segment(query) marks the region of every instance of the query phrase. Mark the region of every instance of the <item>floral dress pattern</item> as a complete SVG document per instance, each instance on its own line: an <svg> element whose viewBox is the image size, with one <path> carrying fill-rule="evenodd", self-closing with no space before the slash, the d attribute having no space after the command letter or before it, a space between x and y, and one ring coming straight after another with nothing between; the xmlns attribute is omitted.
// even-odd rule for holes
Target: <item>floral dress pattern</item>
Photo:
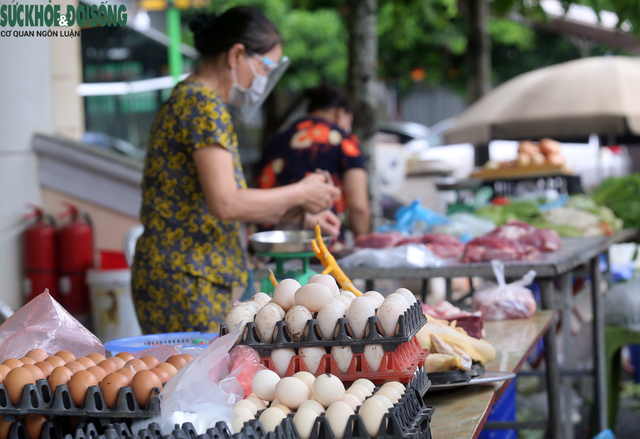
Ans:
<svg viewBox="0 0 640 439"><path fill-rule="evenodd" d="M217 144L232 152L237 188L247 188L240 160L236 135L226 106L217 94L197 82L188 79L176 85L170 97L161 107L152 126L143 175L141 221L145 229L137 243L134 263L132 269L132 294L143 333L154 333L192 331L216 331L230 307L230 287L247 284L247 275L239 222L221 220L209 213L192 156L197 149Z"/></svg>

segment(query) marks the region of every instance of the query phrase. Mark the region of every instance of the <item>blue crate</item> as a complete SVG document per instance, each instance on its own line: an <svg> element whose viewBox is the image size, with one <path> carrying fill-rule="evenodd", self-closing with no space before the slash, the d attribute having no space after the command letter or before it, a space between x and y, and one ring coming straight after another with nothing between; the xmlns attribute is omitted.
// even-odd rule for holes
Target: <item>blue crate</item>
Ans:
<svg viewBox="0 0 640 439"><path fill-rule="evenodd" d="M505 421L516 421L516 381L512 380L499 399L492 408L487 420L496 422ZM478 438L479 439L517 439L517 430L495 430L483 429Z"/></svg>
<svg viewBox="0 0 640 439"><path fill-rule="evenodd" d="M112 356L120 352L128 352L134 354L147 349L164 345L168 345L178 347L199 347L206 348L208 344L218 337L218 333L181 332L176 333L154 334L117 339L104 343L105 350L110 352ZM193 342L196 340L205 340L207 344L197 344Z"/></svg>

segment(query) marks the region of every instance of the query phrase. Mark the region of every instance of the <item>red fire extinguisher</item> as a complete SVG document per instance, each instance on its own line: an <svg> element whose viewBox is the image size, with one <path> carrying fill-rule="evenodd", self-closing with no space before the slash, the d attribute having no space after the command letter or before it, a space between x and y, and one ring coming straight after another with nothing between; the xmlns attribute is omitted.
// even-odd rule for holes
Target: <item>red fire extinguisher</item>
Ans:
<svg viewBox="0 0 640 439"><path fill-rule="evenodd" d="M23 257L25 270L23 285L26 303L48 289L53 299L58 299L58 282L56 258L56 235L55 222L53 216L44 213L43 209L37 206L29 204L33 211L22 219L27 220L36 218L35 222L24 231L23 238L24 253Z"/></svg>
<svg viewBox="0 0 640 439"><path fill-rule="evenodd" d="M90 314L90 303L89 290L85 280L86 270L94 267L94 255L93 236L91 222L88 214L81 214L76 206L67 202L62 203L69 209L62 213L58 218L65 218L70 217L70 221L59 229L57 235L59 286L60 303L72 314Z"/></svg>

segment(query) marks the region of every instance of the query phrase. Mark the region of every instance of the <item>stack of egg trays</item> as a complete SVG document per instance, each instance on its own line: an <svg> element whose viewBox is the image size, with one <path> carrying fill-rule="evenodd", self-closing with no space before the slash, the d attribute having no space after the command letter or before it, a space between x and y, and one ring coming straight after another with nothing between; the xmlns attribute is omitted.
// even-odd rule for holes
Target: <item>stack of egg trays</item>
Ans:
<svg viewBox="0 0 640 439"><path fill-rule="evenodd" d="M259 332L254 322L247 322L240 343L251 347L258 351L261 357L271 356L272 349L314 347L351 346L354 353L362 353L366 345L378 344L383 346L384 351L394 351L398 346L411 340L426 323L427 319L423 313L421 301L417 301L398 318L398 333L392 337L385 336L377 316L369 317L363 338L355 338L346 318L338 318L333 340L324 340L315 319L308 319L302 341L294 341L285 320L277 322L274 329L273 339L272 343L263 343ZM225 324L221 324L220 334L225 335L229 332Z"/></svg>
<svg viewBox="0 0 640 439"><path fill-rule="evenodd" d="M421 398L423 398L429 389L432 383L430 379L430 374L428 375L426 371L424 364L416 370L413 377L406 387L409 389L414 389L417 391Z"/></svg>
<svg viewBox="0 0 640 439"><path fill-rule="evenodd" d="M83 403L81 407L77 407L74 403L67 385L58 385L53 393L47 381L42 379L33 384L25 385L22 395L17 405L13 405L10 400L4 384L0 384L0 413L6 422L12 422L17 417L23 417L28 414L40 414L50 416L70 416L113 419L149 418L160 414L160 404L157 396L160 391L157 387L153 389L148 399L146 407L141 408L138 404L130 387L124 387L120 389L115 405L113 409L108 408L101 391L98 386L89 387Z"/></svg>

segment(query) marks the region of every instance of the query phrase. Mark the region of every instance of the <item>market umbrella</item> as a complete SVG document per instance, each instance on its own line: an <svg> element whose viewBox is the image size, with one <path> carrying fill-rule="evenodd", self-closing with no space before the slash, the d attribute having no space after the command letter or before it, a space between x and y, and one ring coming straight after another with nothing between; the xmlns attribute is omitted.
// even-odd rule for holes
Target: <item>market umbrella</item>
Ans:
<svg viewBox="0 0 640 439"><path fill-rule="evenodd" d="M579 59L536 70L520 75L496 88L472 105L455 119L454 125L443 134L446 144L468 143L487 144L492 140L510 140L537 139L549 137L561 140L583 139L594 133L603 136L614 136L618 139L640 136L640 58L617 56L604 56Z"/></svg>

